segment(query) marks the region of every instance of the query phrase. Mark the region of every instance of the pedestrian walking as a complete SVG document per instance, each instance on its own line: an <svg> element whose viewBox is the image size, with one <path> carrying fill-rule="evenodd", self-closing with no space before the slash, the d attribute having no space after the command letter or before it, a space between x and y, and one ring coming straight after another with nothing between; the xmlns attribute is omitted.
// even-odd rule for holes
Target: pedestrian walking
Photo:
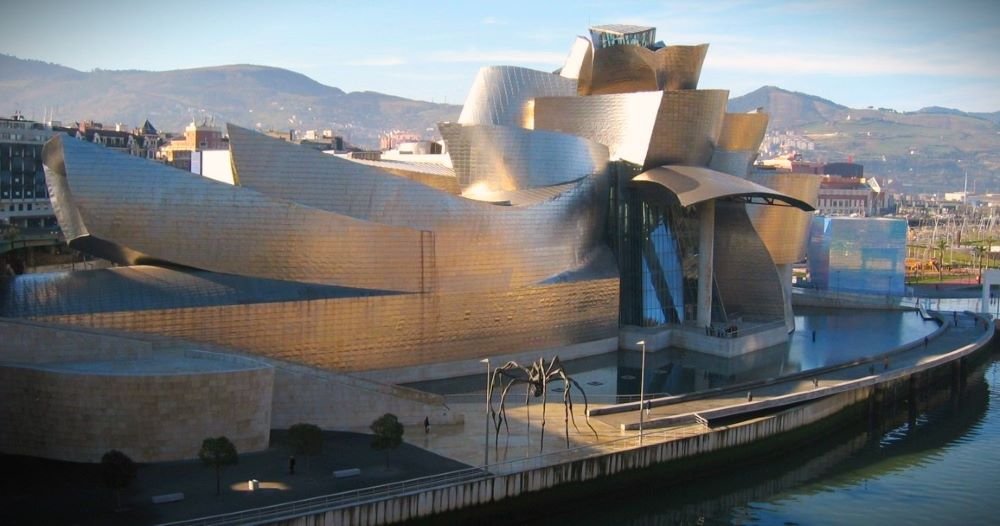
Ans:
<svg viewBox="0 0 1000 526"><path fill-rule="evenodd" d="M289 474L294 476L295 472L296 460L294 456L290 456L289 459Z"/></svg>
<svg viewBox="0 0 1000 526"><path fill-rule="evenodd" d="M425 434L429 434L430 424L429 419L430 418L425 416L424 423Z"/></svg>

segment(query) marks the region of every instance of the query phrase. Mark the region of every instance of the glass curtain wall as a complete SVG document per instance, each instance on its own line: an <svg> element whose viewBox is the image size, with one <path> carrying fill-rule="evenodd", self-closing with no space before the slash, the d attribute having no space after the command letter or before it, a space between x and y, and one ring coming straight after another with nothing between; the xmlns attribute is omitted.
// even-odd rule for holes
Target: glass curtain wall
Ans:
<svg viewBox="0 0 1000 526"><path fill-rule="evenodd" d="M697 290L698 218L695 209L684 209L668 202L643 200L636 189L616 183L612 188L610 222L609 226L613 233L612 244L617 256L621 275L620 325L648 326L682 323L696 318Z"/></svg>

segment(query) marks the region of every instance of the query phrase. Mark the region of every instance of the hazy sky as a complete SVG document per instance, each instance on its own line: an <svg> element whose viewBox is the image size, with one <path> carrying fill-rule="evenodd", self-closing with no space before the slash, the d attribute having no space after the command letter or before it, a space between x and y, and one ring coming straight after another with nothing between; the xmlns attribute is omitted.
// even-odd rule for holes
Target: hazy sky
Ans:
<svg viewBox="0 0 1000 526"><path fill-rule="evenodd" d="M970 111L1000 111L1000 7L995 0L871 1L847 0L765 1L746 0L688 1L427 1L296 1L267 2L215 0L119 1L6 0L0 6L0 53L61 64L85 71L95 68L161 70L243 63L285 67L346 91L370 90L412 98L462 104L479 66L514 65L549 71L560 67L575 36L585 34L589 24L628 23L657 26L657 38L668 44L711 44L698 87L727 89L736 97L766 84L813 94L853 107L878 106L910 111L935 104Z"/></svg>

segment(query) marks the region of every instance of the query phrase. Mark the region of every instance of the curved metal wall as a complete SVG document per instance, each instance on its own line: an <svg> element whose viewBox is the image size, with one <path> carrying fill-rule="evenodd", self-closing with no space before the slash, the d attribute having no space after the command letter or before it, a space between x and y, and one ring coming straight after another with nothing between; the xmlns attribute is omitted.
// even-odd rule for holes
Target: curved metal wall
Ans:
<svg viewBox="0 0 1000 526"><path fill-rule="evenodd" d="M727 90L682 90L666 92L648 92L578 97L542 97L535 100L535 127L583 136L609 147L611 158L624 160L640 165L645 169L668 164L708 166L722 125L728 94Z"/></svg>
<svg viewBox="0 0 1000 526"><path fill-rule="evenodd" d="M641 46L621 45L593 50L592 67L581 69L579 91L579 95L591 95L663 90L692 90L697 88L702 65L708 49L708 43L694 46L668 46L654 51Z"/></svg>
<svg viewBox="0 0 1000 526"><path fill-rule="evenodd" d="M655 51L649 60L657 76L657 84L659 90L680 90L697 89L703 63L710 44L688 45L672 45Z"/></svg>
<svg viewBox="0 0 1000 526"><path fill-rule="evenodd" d="M747 205L747 211L755 229L767 248L776 264L788 264L797 262L805 258L810 226L813 214L789 207ZM784 173L762 173L758 172L751 175L751 180L785 194L790 195L815 206L818 200L818 192L822 176L810 174Z"/></svg>
<svg viewBox="0 0 1000 526"><path fill-rule="evenodd" d="M593 67L588 71L584 71L580 78L578 93L585 96L592 95L658 91L657 76L648 59L653 52L643 47L631 45L620 45L611 47L595 49L593 53Z"/></svg>
<svg viewBox="0 0 1000 526"><path fill-rule="evenodd" d="M60 134L48 143L43 150L43 162L50 187L61 203L71 203L79 215L65 214L66 206L56 210L60 223L81 222L82 226L72 228L68 238L73 244L75 235L89 236L110 245L126 247L160 260L207 270L260 277L399 291L420 291L422 278L420 254L423 238L418 229L372 223L291 203L270 199L254 191L218 182L151 161L126 155ZM125 260L118 263L133 264L137 260ZM377 242L379 251L371 250Z"/></svg>
<svg viewBox="0 0 1000 526"><path fill-rule="evenodd" d="M234 162L239 165L240 183L259 182L278 195L266 196L251 188L226 185L156 163L122 155L91 144L68 139L48 145L45 165L52 166L65 155L66 174L47 168L50 177L64 180L70 192L54 194L77 205L86 233L113 246L126 247L159 260L209 270L262 277L383 290L408 291L505 289L536 283L583 265L602 245L601 238L606 210L608 178L604 172L580 179L555 196L520 207L499 206L450 195L395 176L381 174L397 192L384 192L385 199L373 199L372 187L344 185L326 166L340 167L339 160L323 154L308 156L308 149L257 134L241 137L235 134ZM275 155L298 168L270 178L283 183L275 186L262 174L250 175L254 163L242 158L240 151ZM319 209L337 191L347 193L345 209ZM323 192L308 183L326 177L335 190ZM298 156L311 157L312 169L293 160ZM252 148L268 141L278 148ZM118 261L126 264L149 260L137 258ZM316 207L295 203L299 198ZM371 220L349 217L345 211Z"/></svg>
<svg viewBox="0 0 1000 526"><path fill-rule="evenodd" d="M540 186L552 186L605 171L608 161L608 150L605 146L578 136L548 131L532 130L503 126L481 125L465 125L449 123L438 126L447 144L457 179L463 189L477 184L488 190L510 191Z"/></svg>
<svg viewBox="0 0 1000 526"><path fill-rule="evenodd" d="M533 98L547 96L572 96L577 94L577 81L555 74L513 66L493 66L481 68L469 92L458 121L462 124L488 124L521 127L524 120L524 106Z"/></svg>
<svg viewBox="0 0 1000 526"><path fill-rule="evenodd" d="M717 144L718 148L724 150L758 150L766 132L769 120L768 113L725 113Z"/></svg>
<svg viewBox="0 0 1000 526"><path fill-rule="evenodd" d="M593 45L588 37L578 36L574 41L569 54L564 64L559 73L561 77L572 79L578 79L584 74L589 75L589 71L592 67L593 55Z"/></svg>
<svg viewBox="0 0 1000 526"><path fill-rule="evenodd" d="M728 150L715 149L708 165L710 169L725 173L736 177L745 178L748 176L751 167L758 154L757 150L726 151Z"/></svg>
<svg viewBox="0 0 1000 526"><path fill-rule="evenodd" d="M716 230L714 252L715 257L714 276L722 302L729 317L739 315L748 320L760 322L783 321L785 317L783 292L777 269L764 244L758 236L748 217L745 205L721 201L716 203Z"/></svg>

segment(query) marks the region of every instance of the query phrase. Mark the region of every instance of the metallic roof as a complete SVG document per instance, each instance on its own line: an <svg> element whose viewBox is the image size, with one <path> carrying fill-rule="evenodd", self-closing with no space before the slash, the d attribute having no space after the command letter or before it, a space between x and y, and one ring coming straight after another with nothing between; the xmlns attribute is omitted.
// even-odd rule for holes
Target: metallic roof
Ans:
<svg viewBox="0 0 1000 526"><path fill-rule="evenodd" d="M815 210L813 206L806 202L745 179L702 167L672 165L650 169L636 176L631 180L633 185L653 184L665 188L675 195L681 206L685 207L713 199L732 198L742 198L746 201L761 204L773 204L777 201L808 211Z"/></svg>
<svg viewBox="0 0 1000 526"><path fill-rule="evenodd" d="M130 266L96 270L18 275L0 280L0 316L15 318L102 312L115 312L248 304L366 296L383 296L392 292L257 278L188 269L177 269L149 266Z"/></svg>

